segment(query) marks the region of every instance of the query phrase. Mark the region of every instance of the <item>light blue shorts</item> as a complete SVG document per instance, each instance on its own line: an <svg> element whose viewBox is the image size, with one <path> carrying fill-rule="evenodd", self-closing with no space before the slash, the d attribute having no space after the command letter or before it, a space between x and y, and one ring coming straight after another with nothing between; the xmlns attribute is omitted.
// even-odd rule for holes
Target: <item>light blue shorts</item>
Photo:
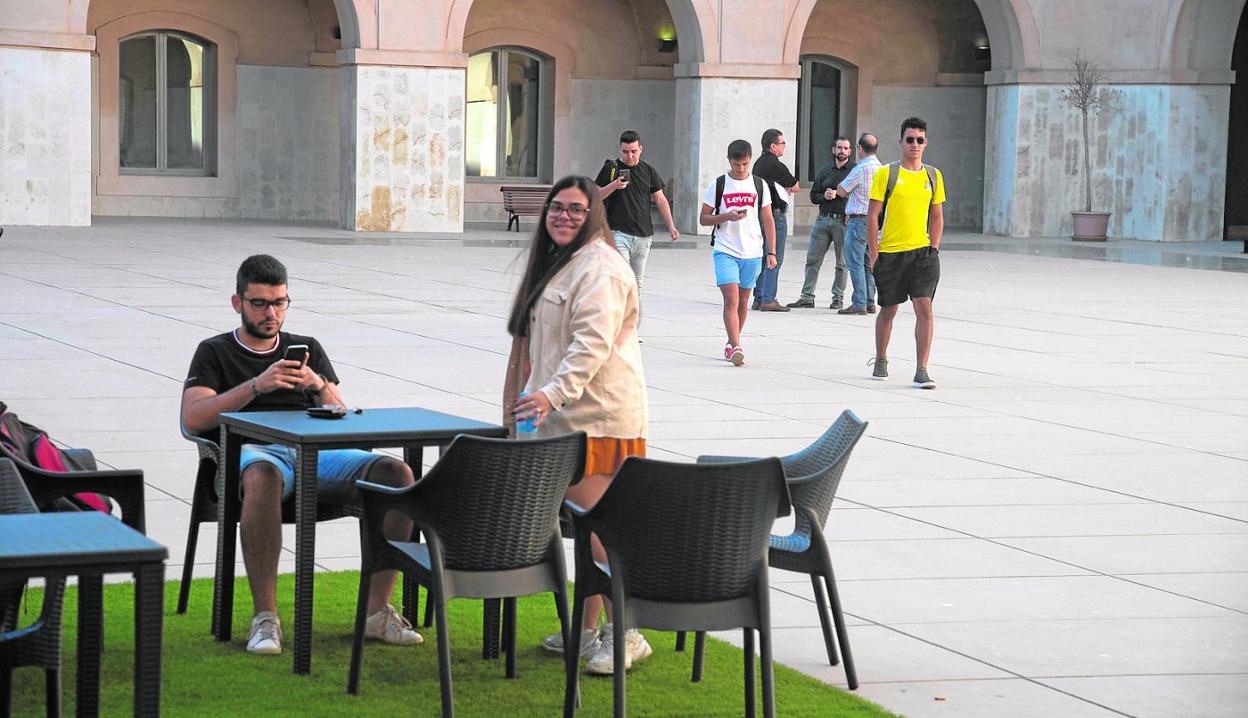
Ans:
<svg viewBox="0 0 1248 718"><path fill-rule="evenodd" d="M762 266L763 258L740 259L716 250L713 254L713 260L717 286L723 286L729 284L737 284L742 289L753 289L756 285Z"/></svg>
<svg viewBox="0 0 1248 718"><path fill-rule="evenodd" d="M320 451L318 454L318 502L345 504L357 504L361 501L355 483L366 476L373 463L383 458L380 454L354 449ZM244 444L241 449L240 462L240 473L253 463L260 462L268 463L277 468L283 479L283 502L294 495L294 469L298 454L293 448L277 444L269 445Z"/></svg>

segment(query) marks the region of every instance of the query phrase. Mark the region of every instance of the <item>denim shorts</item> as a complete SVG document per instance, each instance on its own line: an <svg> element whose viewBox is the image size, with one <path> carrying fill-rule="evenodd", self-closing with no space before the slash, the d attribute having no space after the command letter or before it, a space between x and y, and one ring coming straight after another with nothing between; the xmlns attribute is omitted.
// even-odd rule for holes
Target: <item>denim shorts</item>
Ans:
<svg viewBox="0 0 1248 718"><path fill-rule="evenodd" d="M318 502L345 504L358 504L360 499L355 483L366 476L373 463L383 458L380 454L354 449L322 451L318 453ZM253 463L264 462L276 467L283 479L283 502L294 495L294 469L298 454L293 448L277 444L267 445L244 444L241 449L240 464L240 473Z"/></svg>
<svg viewBox="0 0 1248 718"><path fill-rule="evenodd" d="M741 259L722 252L714 251L713 256L714 267L717 287L732 284L738 284L741 289L754 289L763 265L763 258Z"/></svg>

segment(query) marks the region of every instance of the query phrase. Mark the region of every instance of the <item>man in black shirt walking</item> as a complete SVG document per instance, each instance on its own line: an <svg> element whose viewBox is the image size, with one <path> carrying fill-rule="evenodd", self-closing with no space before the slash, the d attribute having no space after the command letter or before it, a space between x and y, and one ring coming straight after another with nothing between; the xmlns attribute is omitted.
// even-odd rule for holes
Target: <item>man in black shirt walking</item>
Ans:
<svg viewBox="0 0 1248 718"><path fill-rule="evenodd" d="M780 269L784 259L785 243L787 235L787 212L791 195L800 189L797 180L779 158L784 154L786 142L780 130L772 128L765 131L761 139L762 153L753 166L752 174L768 183L772 200L771 209L775 225L776 247L775 267L771 269L764 267L759 276L754 303L752 309L760 311L772 311L785 312L790 310L777 301L778 279Z"/></svg>
<svg viewBox="0 0 1248 718"><path fill-rule="evenodd" d="M619 160L606 162L595 181L606 206L608 223L617 249L633 269L639 292L642 287L646 263L654 232L650 209L652 200L659 210L668 230L671 241L679 240L680 234L673 222L669 203L662 191L665 185L657 170L640 159L643 149L638 132L627 130L620 135Z"/></svg>
<svg viewBox="0 0 1248 718"><path fill-rule="evenodd" d="M835 310L843 308L843 296L847 279L845 248L846 219L845 214L846 198L837 196L836 188L854 167L855 163L849 159L851 148L849 140L844 137L837 137L833 145L834 161L821 167L816 174L810 192L811 202L819 205L819 214L811 230L805 266L805 277L800 298L787 306L793 308L813 308L815 304L815 291L822 264L830 247L834 247L836 256L835 274L830 307Z"/></svg>

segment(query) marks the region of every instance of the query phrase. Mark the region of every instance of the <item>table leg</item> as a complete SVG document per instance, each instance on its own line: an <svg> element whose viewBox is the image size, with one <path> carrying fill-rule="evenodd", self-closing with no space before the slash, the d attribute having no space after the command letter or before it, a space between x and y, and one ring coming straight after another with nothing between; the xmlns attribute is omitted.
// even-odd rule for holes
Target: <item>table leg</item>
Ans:
<svg viewBox="0 0 1248 718"><path fill-rule="evenodd" d="M298 458L295 475L296 523L295 627L294 642L294 673L299 674L310 674L316 519L317 502L318 452L315 448L297 446Z"/></svg>
<svg viewBox="0 0 1248 718"><path fill-rule="evenodd" d="M158 716L160 712L162 643L163 591L165 568L163 562L142 564L136 572L135 616L134 715L139 716Z"/></svg>
<svg viewBox="0 0 1248 718"><path fill-rule="evenodd" d="M215 572L212 621L212 631L217 640L225 642L231 640L234 590L234 572L237 530L241 507L238 497L239 467L242 437L229 431L224 425L221 429L222 458L218 468L217 484L218 506L218 543Z"/></svg>
<svg viewBox="0 0 1248 718"><path fill-rule="evenodd" d="M79 578L78 611L78 666L76 694L76 714L79 718L99 716L99 695L101 655L103 646L102 603L102 575L82 574Z"/></svg>
<svg viewBox="0 0 1248 718"><path fill-rule="evenodd" d="M403 603L402 612L404 617L413 625L418 625L419 605L419 584L406 572L402 575L403 587ZM404 463L410 468L415 479L419 479L423 472L423 446L403 446ZM413 525L411 540L419 540L419 529Z"/></svg>

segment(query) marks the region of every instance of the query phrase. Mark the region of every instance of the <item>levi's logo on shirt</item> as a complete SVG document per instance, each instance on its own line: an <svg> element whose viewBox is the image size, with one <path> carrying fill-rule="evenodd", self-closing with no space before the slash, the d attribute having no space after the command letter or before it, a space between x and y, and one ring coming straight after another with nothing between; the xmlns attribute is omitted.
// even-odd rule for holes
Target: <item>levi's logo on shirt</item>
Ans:
<svg viewBox="0 0 1248 718"><path fill-rule="evenodd" d="M740 208L747 209L752 207L756 204L757 196L755 193L745 193L738 192L734 193L725 193L722 198L724 207L727 210Z"/></svg>

